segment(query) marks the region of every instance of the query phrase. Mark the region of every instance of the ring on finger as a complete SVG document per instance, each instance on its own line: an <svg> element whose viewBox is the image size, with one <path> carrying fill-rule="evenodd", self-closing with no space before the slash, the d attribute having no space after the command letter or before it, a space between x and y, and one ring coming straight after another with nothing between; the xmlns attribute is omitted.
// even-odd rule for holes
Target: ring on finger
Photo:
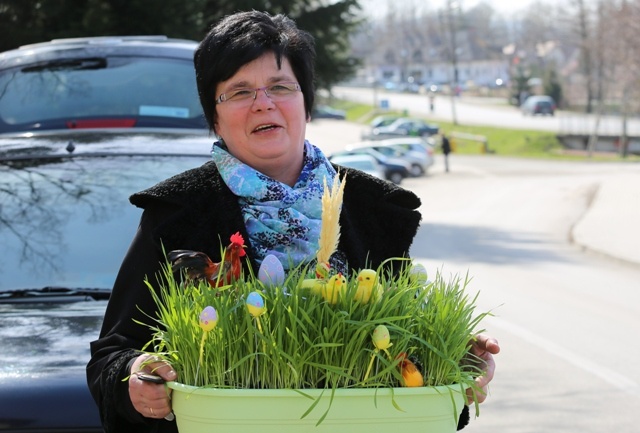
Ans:
<svg viewBox="0 0 640 433"><path fill-rule="evenodd" d="M152 407L149 407L149 410L152 416L154 417L156 416L154 412Z"/></svg>

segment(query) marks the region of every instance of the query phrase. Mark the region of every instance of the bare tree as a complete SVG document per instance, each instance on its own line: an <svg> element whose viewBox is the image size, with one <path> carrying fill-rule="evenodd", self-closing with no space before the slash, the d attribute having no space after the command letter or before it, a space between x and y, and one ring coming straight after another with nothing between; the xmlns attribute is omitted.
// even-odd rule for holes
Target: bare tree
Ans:
<svg viewBox="0 0 640 433"><path fill-rule="evenodd" d="M592 59L593 57L592 52L594 48L591 37L592 33L591 24L589 18L589 11L584 0L574 0L577 8L578 31L582 62L582 70L585 80L586 103L585 108L585 113L592 113L593 88L594 74L593 70L594 66Z"/></svg>
<svg viewBox="0 0 640 433"><path fill-rule="evenodd" d="M636 42L638 33L640 29L640 0L622 0L616 3L612 11L609 23L615 28L616 38L614 46L608 48L614 53L615 74L616 80L620 87L620 108L622 128L619 141L621 156L626 157L628 153L628 142L627 119L631 112L638 110L638 90L639 80L637 71L640 66L640 51Z"/></svg>

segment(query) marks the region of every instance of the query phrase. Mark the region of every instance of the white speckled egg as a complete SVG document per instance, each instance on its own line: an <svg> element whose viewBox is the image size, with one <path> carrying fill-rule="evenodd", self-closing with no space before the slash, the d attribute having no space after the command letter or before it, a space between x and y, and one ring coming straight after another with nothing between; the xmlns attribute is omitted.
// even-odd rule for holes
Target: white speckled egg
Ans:
<svg viewBox="0 0 640 433"><path fill-rule="evenodd" d="M409 272L410 277L413 282L418 284L425 285L428 281L427 272L424 266L420 264L414 264Z"/></svg>

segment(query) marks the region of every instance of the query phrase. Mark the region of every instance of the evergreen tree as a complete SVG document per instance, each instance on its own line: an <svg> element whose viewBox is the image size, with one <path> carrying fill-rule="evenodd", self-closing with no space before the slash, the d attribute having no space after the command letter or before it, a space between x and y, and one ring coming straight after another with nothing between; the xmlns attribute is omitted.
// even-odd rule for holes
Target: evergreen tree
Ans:
<svg viewBox="0 0 640 433"><path fill-rule="evenodd" d="M358 65L357 60L349 56L349 35L358 25L359 0L340 0L333 2L326 0L270 0L266 6L263 0L144 0L0 0L0 32L11 37L0 38L0 51L5 51L22 45L59 38L91 36L142 35L166 35L171 37L200 40L214 23L224 16L242 10L265 10L272 14L283 13L295 20L299 27L311 33L316 40L317 60L317 87L329 89L334 84L350 76Z"/></svg>

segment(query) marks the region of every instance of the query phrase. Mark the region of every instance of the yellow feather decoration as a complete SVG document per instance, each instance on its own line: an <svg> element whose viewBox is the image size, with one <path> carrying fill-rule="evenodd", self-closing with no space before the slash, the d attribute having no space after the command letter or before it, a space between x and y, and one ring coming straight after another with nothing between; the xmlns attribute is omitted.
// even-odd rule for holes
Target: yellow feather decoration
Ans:
<svg viewBox="0 0 640 433"><path fill-rule="evenodd" d="M319 248L317 254L317 258L318 266L322 266L323 263L328 263L330 256L336 251L340 237L340 223L339 221L343 198L345 182L344 178L341 182L337 173L330 192L325 177L324 182L324 189L322 199L322 223L319 241Z"/></svg>

